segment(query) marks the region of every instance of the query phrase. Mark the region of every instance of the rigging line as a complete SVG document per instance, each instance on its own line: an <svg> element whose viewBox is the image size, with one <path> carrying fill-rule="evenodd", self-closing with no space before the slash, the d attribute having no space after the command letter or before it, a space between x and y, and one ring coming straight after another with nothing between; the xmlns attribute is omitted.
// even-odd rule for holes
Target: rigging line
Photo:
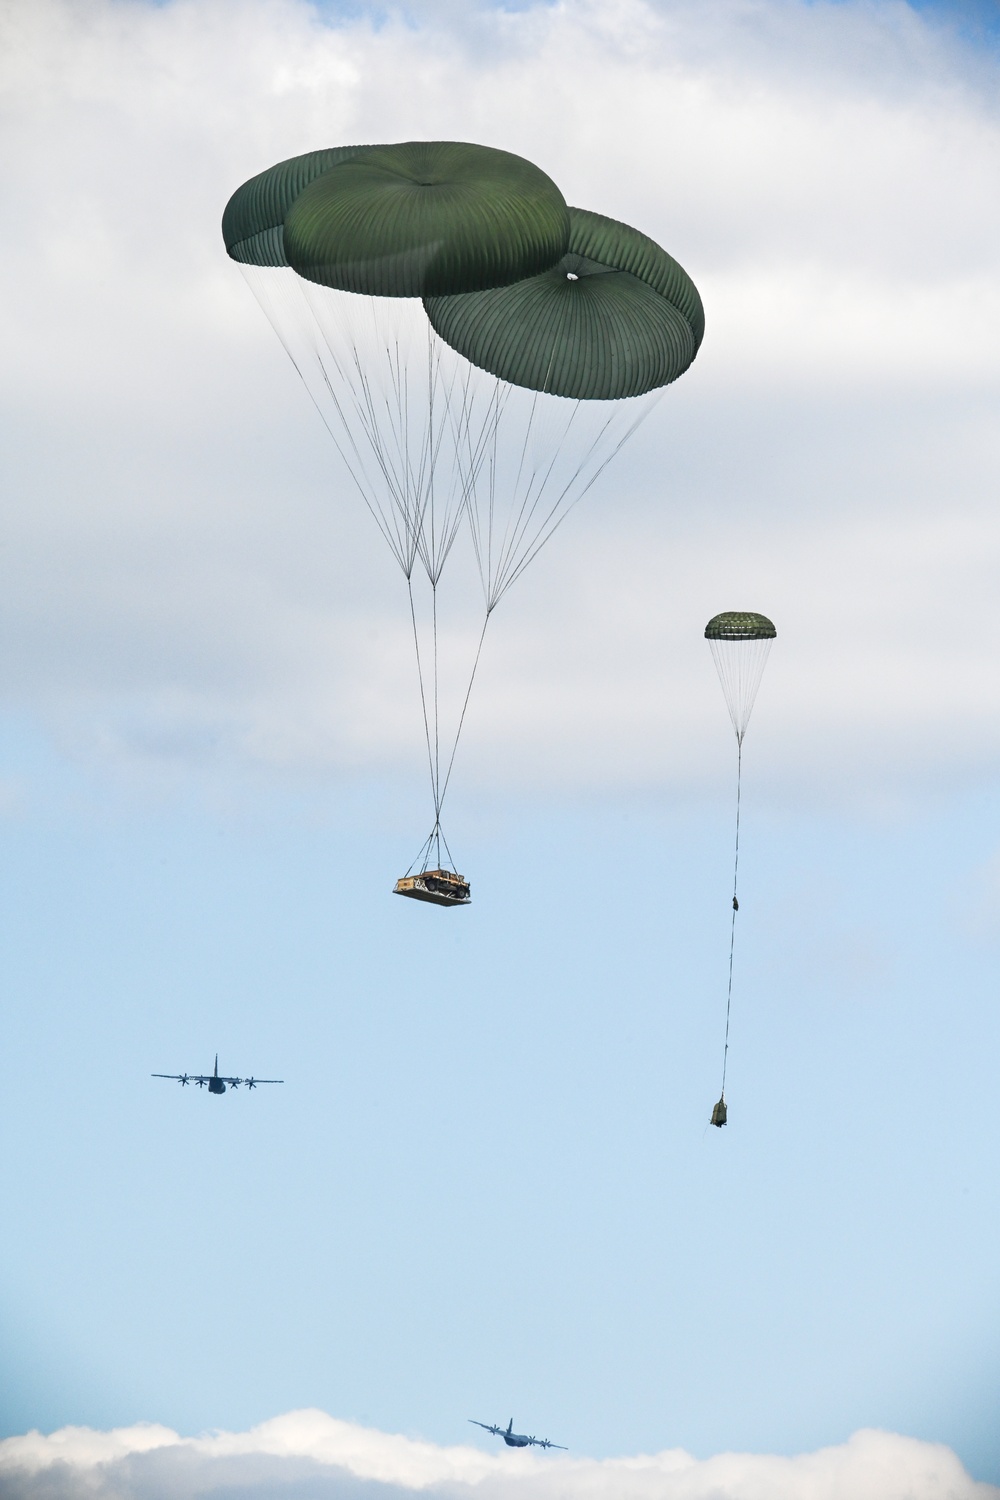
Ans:
<svg viewBox="0 0 1000 1500"><path fill-rule="evenodd" d="M510 570L527 526L542 497L570 428L580 409L580 403L578 399L573 405L566 427L556 443L547 468L540 479L534 467L527 483L516 519L509 514L501 551L501 557L491 587L491 601L496 602L504 588L504 577ZM525 457L528 450L528 444L539 406L539 396L546 393L555 358L555 349L553 349L541 388L534 393L521 459L512 493L516 495L520 487ZM557 507L566 492L565 488L552 509ZM542 404L542 414L551 409L546 402ZM532 491L537 487L532 501ZM554 511L550 510L549 519Z"/></svg>
<svg viewBox="0 0 1000 1500"><path fill-rule="evenodd" d="M497 568L496 577L498 584L512 565L512 560L522 542L528 526L543 497L571 428L580 411L581 403L578 399L573 405L561 434L556 433L551 458L541 474L534 468L526 486L516 518L512 515L509 519L503 547L503 559ZM558 506L610 423L614 420L613 414L607 418L601 430L595 437L590 448L582 457L574 475L563 489L539 530L543 529L553 512ZM546 410L555 415L556 407L542 405L543 417ZM531 419L534 423L535 411L540 393L536 393ZM519 468L516 492L523 471ZM555 429L555 421L547 425L550 431Z"/></svg>
<svg viewBox="0 0 1000 1500"><path fill-rule="evenodd" d="M734 954L736 917L738 909L737 897L740 821L742 736L738 734L738 764L735 843L733 898L726 1018L724 1053L721 1094L724 1099L728 1057Z"/></svg>
<svg viewBox="0 0 1000 1500"><path fill-rule="evenodd" d="M377 404L373 398L370 378L362 367L358 347L353 345L353 362L358 388L364 400L355 393L354 399L356 414L372 448L386 484L396 520L395 524L398 535L400 519L407 542L406 551L412 565L414 542L407 500L407 459L405 449L401 452L401 435L398 422L394 422L387 394L383 400L388 416L389 431L395 440L396 458L394 462L384 441L382 427L379 421ZM402 422L402 412L397 412L398 419Z"/></svg>
<svg viewBox="0 0 1000 1500"><path fill-rule="evenodd" d="M407 580L416 657L426 744L427 749L432 790L436 803L436 791L433 755L431 749L431 740L427 709L426 694L413 595L412 576L408 576Z"/></svg>
<svg viewBox="0 0 1000 1500"><path fill-rule="evenodd" d="M497 477L499 470L499 411L492 438L492 449L489 461L489 491L486 575L484 585L484 597L488 611L491 605L493 556L494 550L494 526L497 498Z"/></svg>
<svg viewBox="0 0 1000 1500"><path fill-rule="evenodd" d="M342 364L320 320L316 318L326 348L335 369L350 392L356 417L384 481L391 503L387 512L360 486L363 496L407 577L412 568L414 548L405 503L405 495L401 494L399 477L391 462L383 442L370 381L362 366L357 343L351 342L350 357L346 365ZM338 396L334 388L321 353L317 351L317 358L324 385L362 466L364 462ZM324 413L312 397L328 429L337 442ZM390 517L395 538L395 545L387 533ZM353 365L353 378L348 371Z"/></svg>
<svg viewBox="0 0 1000 1500"><path fill-rule="evenodd" d="M398 340L391 343L385 343L381 351L388 374L388 381L383 386L382 404L386 414L386 429L394 448L393 469L398 475L399 504L403 512L408 532L412 531L407 500L410 481L408 405L405 372L401 367ZM382 448L386 448L383 438L383 430L369 397L372 425ZM372 367L377 370L382 361L372 359ZM369 389L368 377L363 376L367 396Z"/></svg>
<svg viewBox="0 0 1000 1500"><path fill-rule="evenodd" d="M469 403L467 390L463 409L465 443L458 445L458 450L465 460L467 468L462 475L462 508L467 516L484 598L488 603L491 585L493 536L498 456L499 426L510 388L497 382L487 399L486 410L474 441L471 428L474 399ZM487 473L487 523L485 529L485 560L484 555L484 526L478 499L479 487L484 466Z"/></svg>
<svg viewBox="0 0 1000 1500"><path fill-rule="evenodd" d="M497 581L502 577L517 546L517 526L528 502L537 478L537 470L533 467L522 485L526 464L530 464L529 449L536 423L540 394L537 390L533 394L517 469L513 482L509 487L509 493L513 498L511 508L508 512L502 538L497 541L497 560L495 570L491 559L491 584L490 599L496 594ZM519 493L524 493L516 519L513 507ZM558 446L548 469L555 463L559 451Z"/></svg>
<svg viewBox="0 0 1000 1500"><path fill-rule="evenodd" d="M434 752L433 779L434 801L436 820L440 817L441 800L440 791L439 697L438 648L437 603L436 584L432 584L433 657L434 725Z"/></svg>
<svg viewBox="0 0 1000 1500"><path fill-rule="evenodd" d="M553 523L548 531L544 529L582 471L607 428L607 423L603 428L563 489L542 525L539 537L506 578L493 600L493 605L497 602L551 538L572 510L586 495L648 415L656 403L652 401L626 431L613 449L599 465L583 487L566 506L563 512Z"/></svg>
<svg viewBox="0 0 1000 1500"><path fill-rule="evenodd" d="M396 506L390 513L394 521L391 527L385 513L370 497L366 482L359 479L349 458L322 408L303 377L303 382L347 469L378 527L405 574L412 568L412 558L407 559L411 548L403 545L403 538L400 534ZM323 380L359 463L363 466L363 459L328 374L320 358L318 362ZM377 446L372 444L375 460L392 495L392 480Z"/></svg>
<svg viewBox="0 0 1000 1500"><path fill-rule="evenodd" d="M392 519L391 525L386 513L371 497L369 480L359 478L341 442L308 384L303 380L308 392L349 473L378 527L405 574L412 565L412 560L408 560L409 548L405 546L394 511L388 512ZM317 356L322 379L349 441L364 475L364 462L339 399L336 394L321 358ZM392 477L388 472L378 447L367 433L377 465L381 469L391 496L392 492ZM354 402L357 413L358 403L356 397Z"/></svg>
<svg viewBox="0 0 1000 1500"><path fill-rule="evenodd" d="M498 407L496 419L492 434L491 450L489 458L489 495L488 518L486 582L484 586L484 595L488 609L490 605L491 584L493 561L493 545L496 502L497 477L499 470L499 424L503 408ZM511 389L507 385L504 406L506 406Z"/></svg>
<svg viewBox="0 0 1000 1500"><path fill-rule="evenodd" d="M430 833L421 846L418 854L407 869L403 878L409 875L415 866L419 863L422 870L428 870L431 850L436 844L438 861L440 867L440 844L444 845L450 868L455 869L454 857L439 821L437 819Z"/></svg>
<svg viewBox="0 0 1000 1500"><path fill-rule="evenodd" d="M518 548L522 546L527 531L542 500L561 453L562 445L568 432L567 428L555 449L546 469L540 476L536 470L532 472L531 483L525 492L513 531L505 545L503 561L496 571L496 586L501 594L518 569L516 558ZM581 472L588 459L585 455L551 506L535 533L536 543ZM532 499L532 488L535 492ZM534 545L529 543L529 549Z"/></svg>
<svg viewBox="0 0 1000 1500"><path fill-rule="evenodd" d="M429 332L427 348L427 408L426 453L428 469L428 499L430 519L430 554L432 566L429 570L435 591L434 597L435 687L435 729L437 734L437 645L436 622L436 586L438 571L436 566L437 525L435 471L435 388L432 345Z"/></svg>
<svg viewBox="0 0 1000 1500"><path fill-rule="evenodd" d="M438 815L446 793L451 776L460 737L483 645L485 635L491 612L491 608L487 607L485 616L476 654L454 740L438 804Z"/></svg>
<svg viewBox="0 0 1000 1500"><path fill-rule="evenodd" d="M443 518L438 500L437 473L446 426L440 420L435 428L435 403L440 382L440 358L430 337L427 346L427 418L420 449L419 469L412 477L415 494L414 528L419 554L432 587L438 583L444 564L457 533L456 518L449 516L449 504L445 502Z"/></svg>
<svg viewBox="0 0 1000 1500"><path fill-rule="evenodd" d="M454 858L444 834L443 829L439 822L438 827L438 832L440 839L444 844L445 849L448 860L449 866L453 871L457 869Z"/></svg>
<svg viewBox="0 0 1000 1500"><path fill-rule="evenodd" d="M389 373L389 382L396 401L396 413L391 408L389 392L383 384L380 403L374 398L371 380L361 360L356 334L350 334L350 365L353 369L353 378L345 373L325 327L313 309L328 351L336 369L352 393L356 416L372 450L389 494L394 527L398 540L399 553L408 560L401 563L405 572L412 566L415 549L413 527L407 503L407 462L405 422L406 405L405 372L401 370L397 340L395 368L392 349L386 346L383 350ZM395 459L390 454L379 418L380 406L384 406L388 419L387 429L393 440ZM373 299L369 299L372 317L372 327L368 340L369 346L381 343ZM324 368L324 378L332 399L340 407ZM381 361L373 357L372 366L379 369Z"/></svg>
<svg viewBox="0 0 1000 1500"><path fill-rule="evenodd" d="M454 440L458 495L453 515L449 523L451 534L447 544L448 551L457 535L463 516L467 513L479 571L482 578L481 538L481 523L475 501L478 479L489 452L490 439L494 439L501 409L498 400L499 382L486 398L484 413L472 383L472 367L462 378L454 374L451 383L443 386L443 397Z"/></svg>
<svg viewBox="0 0 1000 1500"><path fill-rule="evenodd" d="M434 583L438 580L459 532L465 509L465 487L459 460L462 429L455 421L452 392L456 377L449 382L446 371L442 371L442 359L438 339L428 325L428 357L429 375L428 408L429 416L428 481L432 514L432 534L428 573ZM456 463L451 466L452 477L443 504L441 499L440 474L442 447L450 432L455 448ZM444 417L439 417L434 428L435 406L440 407L444 403ZM463 413L467 413L467 405L463 402Z"/></svg>
<svg viewBox="0 0 1000 1500"><path fill-rule="evenodd" d="M325 322L315 304L305 292L303 299L312 317L314 329L318 329L323 344L336 372L352 393L356 414L372 448L378 452L378 428L368 382L360 363L356 334L344 332L348 358L343 359L334 346ZM316 350L326 384L343 420L343 415L339 411L339 405L332 389L321 350ZM349 366L353 366L358 383L366 398L367 416L349 373Z"/></svg>
<svg viewBox="0 0 1000 1500"><path fill-rule="evenodd" d="M339 453L352 480L388 544L405 572L405 562L392 537L382 514L371 499L365 484L358 476L344 447L330 423L326 413L317 399L313 389L271 309L268 298L259 291L254 279L246 273L246 268L242 267L246 281L281 343ZM312 353L319 367L323 381L332 399L351 447L359 463L364 463L339 401L334 392L321 355L314 347ZM323 338L336 366L337 361L324 334Z"/></svg>
<svg viewBox="0 0 1000 1500"><path fill-rule="evenodd" d="M427 392L428 396L428 419L421 429L418 460L415 468L412 458L407 457L409 484L413 499L413 530L420 557L429 579L433 582L438 571L433 554L433 534L431 550L428 552L426 525L428 506L433 503L433 474L435 461L433 423L433 402L431 396L433 385L433 373L430 367L430 351L428 350ZM407 455L411 451L407 427Z"/></svg>
<svg viewBox="0 0 1000 1500"><path fill-rule="evenodd" d="M532 395L528 419L525 428L517 470L510 491L513 495L517 494L521 484L521 479L535 422L535 418L538 407L539 392L535 391ZM509 528L510 522L508 517L508 523L505 533L503 548L506 548L506 532Z"/></svg>
<svg viewBox="0 0 1000 1500"><path fill-rule="evenodd" d="M434 741L433 790L436 827L440 818L440 723L439 696L439 661L437 607L437 573L431 572L432 598L433 685ZM429 471L428 477L430 524L430 544L431 558L435 558L436 534L436 523L434 471L434 385L433 348L428 338L427 353L427 393L428 409L426 436Z"/></svg>
<svg viewBox="0 0 1000 1500"><path fill-rule="evenodd" d="M637 429L655 403L649 403L622 435L618 442L599 465L583 487L566 506L561 516L554 520L556 513L598 448L614 419L611 414L603 424L550 508L536 535L536 540L527 553L513 568L501 585L502 594L550 538L572 508L582 499ZM578 401L563 436L563 442L581 405Z"/></svg>
<svg viewBox="0 0 1000 1500"><path fill-rule="evenodd" d="M418 854L407 869L404 875L404 879L408 876L418 862L424 861L425 853L429 859L430 848L434 838L435 829L432 829L431 833L421 846ZM422 866L423 870L428 867L425 861Z"/></svg>
<svg viewBox="0 0 1000 1500"><path fill-rule="evenodd" d="M460 479L460 497L455 519L459 524L464 514L468 516L469 530L481 583L485 590L480 542L476 515L473 506L479 464L482 459L477 460L471 432L472 411L468 378L463 386L459 412L457 417L450 400L446 397L446 406L451 420L455 445L456 466Z"/></svg>
<svg viewBox="0 0 1000 1500"><path fill-rule="evenodd" d="M526 494L518 520L518 534L512 547L508 547L502 566L497 569L493 598L497 601L549 538L571 508L584 496L642 419L643 413L626 433L557 520L553 519L615 420L615 413L608 416L564 484L536 530L534 542L530 542L519 561L516 556L517 547L521 545L528 526L541 501L570 430L581 409L581 402L577 400L546 470L539 481L537 491L525 516L525 510L531 493Z"/></svg>

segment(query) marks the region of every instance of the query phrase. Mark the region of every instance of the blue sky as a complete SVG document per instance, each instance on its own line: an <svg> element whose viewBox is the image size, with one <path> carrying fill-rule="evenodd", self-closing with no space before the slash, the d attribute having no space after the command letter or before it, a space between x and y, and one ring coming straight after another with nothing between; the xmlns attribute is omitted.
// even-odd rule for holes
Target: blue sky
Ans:
<svg viewBox="0 0 1000 1500"><path fill-rule="evenodd" d="M5 184L10 329L2 442L13 485L1 546L4 1033L1 1433L161 1422L183 1434L245 1428L301 1407L438 1446L477 1443L467 1417L522 1423L596 1459L683 1447L692 1455L813 1453L868 1427L952 1448L973 1477L998 1484L997 1126L992 1114L1000 878L996 614L997 112L989 7L761 4L566 6L324 21L302 4L73 5L12 6L5 128L18 150ZM498 611L449 800L448 835L475 892L468 911L442 912L389 898L429 822L403 591L364 509L343 493L329 440L216 236L222 205L241 179L294 150L377 135L485 139L538 159L574 201L640 225L680 258L704 292L709 330L699 360ZM780 631L746 744L744 850L727 1130L707 1130L721 1062L735 747L701 629L729 606L766 610ZM214 1100L147 1075L209 1067L217 1050L224 1070L284 1077L283 1088Z"/></svg>

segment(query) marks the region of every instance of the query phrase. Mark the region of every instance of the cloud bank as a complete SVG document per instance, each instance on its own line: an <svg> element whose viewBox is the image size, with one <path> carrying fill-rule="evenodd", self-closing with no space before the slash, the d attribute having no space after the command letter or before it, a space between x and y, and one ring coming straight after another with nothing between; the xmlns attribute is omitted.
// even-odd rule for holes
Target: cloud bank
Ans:
<svg viewBox="0 0 1000 1500"><path fill-rule="evenodd" d="M70 751L117 767L168 763L351 773L419 764L421 732L403 586L280 349L221 247L218 218L232 188L268 163L318 144L361 139L465 137L523 152L549 170L570 199L644 227L686 264L705 295L709 333L696 365L499 609L467 727L462 778L609 787L694 781L725 737L725 718L700 630L719 608L764 609L780 631L754 733L769 737L762 759L787 783L803 765L862 787L910 777L980 775L1000 749L1000 628L993 602L1000 538L995 499L1000 452L994 417L1000 386L1000 114L996 59L900 4L637 0L332 15L299 0L175 0L159 7L111 0L9 0L0 23L8 166L0 192L12 234L0 248L6 307L6 455L15 485L0 552L4 703L46 725ZM459 608L454 639L471 627Z"/></svg>
<svg viewBox="0 0 1000 1500"><path fill-rule="evenodd" d="M198 1439L182 1438L165 1427L148 1424L106 1432L70 1427L45 1437L37 1432L0 1441L0 1474L8 1500L158 1500L205 1495L345 1496L355 1500L400 1500L414 1492L456 1500L475 1495L483 1500L557 1500L569 1493L583 1500L844 1500L998 1500L1000 1488L972 1480L952 1451L945 1447L881 1431L861 1430L841 1445L794 1457L729 1453L700 1461L680 1450L602 1461L520 1452L485 1453L471 1446L446 1448L345 1423L313 1409L274 1418L245 1433L218 1433Z"/></svg>

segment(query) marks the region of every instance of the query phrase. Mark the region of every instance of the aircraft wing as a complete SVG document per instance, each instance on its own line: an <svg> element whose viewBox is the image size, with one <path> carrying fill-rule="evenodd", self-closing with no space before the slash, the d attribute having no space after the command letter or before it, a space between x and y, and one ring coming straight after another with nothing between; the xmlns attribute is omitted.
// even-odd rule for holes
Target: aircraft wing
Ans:
<svg viewBox="0 0 1000 1500"><path fill-rule="evenodd" d="M495 1425L481 1423L475 1419L466 1419L473 1425L477 1425L494 1435L498 1435L502 1433L503 1429Z"/></svg>
<svg viewBox="0 0 1000 1500"><path fill-rule="evenodd" d="M167 1079L180 1082L185 1085L192 1083L203 1085L209 1081L209 1075L191 1075L187 1074L177 1075L166 1075L155 1073L149 1076Z"/></svg>
<svg viewBox="0 0 1000 1500"><path fill-rule="evenodd" d="M245 1079L239 1081L244 1083L248 1088L252 1088L260 1084L283 1084L284 1080L280 1080L257 1078L251 1076Z"/></svg>
<svg viewBox="0 0 1000 1500"><path fill-rule="evenodd" d="M532 1444L543 1447L545 1449L555 1448L564 1451L568 1451L565 1445L560 1445L555 1443L550 1440L544 1439L540 1440L536 1438L531 1439Z"/></svg>

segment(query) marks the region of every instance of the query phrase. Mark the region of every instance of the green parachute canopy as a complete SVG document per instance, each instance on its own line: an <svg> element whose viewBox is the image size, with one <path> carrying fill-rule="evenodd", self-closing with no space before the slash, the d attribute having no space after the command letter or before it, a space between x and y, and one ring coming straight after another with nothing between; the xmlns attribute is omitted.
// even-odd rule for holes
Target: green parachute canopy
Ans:
<svg viewBox="0 0 1000 1500"><path fill-rule="evenodd" d="M738 742L741 747L772 644L776 636L776 628L767 616L753 612L727 611L714 616L705 627L705 637L708 641Z"/></svg>
<svg viewBox="0 0 1000 1500"><path fill-rule="evenodd" d="M492 148L457 142L412 142L363 149L321 172L297 195L284 216L283 248L289 264L304 278L328 287L376 296L411 297L473 291L524 279L555 263L565 251L569 229L568 211L561 193L545 172L519 156Z"/></svg>
<svg viewBox="0 0 1000 1500"><path fill-rule="evenodd" d="M707 624L704 634L706 639L728 641L773 640L776 636L776 630L772 622L761 613L729 611L714 616Z"/></svg>
<svg viewBox="0 0 1000 1500"><path fill-rule="evenodd" d="M232 259L245 264L274 267L289 266L283 243L284 217L295 200L312 181L333 166L369 149L365 146L348 146L316 150L278 163L247 181L232 195L223 213L222 230L227 251Z"/></svg>
<svg viewBox="0 0 1000 1500"><path fill-rule="evenodd" d="M459 296L425 296L424 303L430 322L441 338L474 364L510 384L577 400L615 400L644 394L677 379L692 363L704 333L704 314L698 290L681 266L649 237L621 223L598 214L571 207L568 252L550 269L514 284Z"/></svg>

